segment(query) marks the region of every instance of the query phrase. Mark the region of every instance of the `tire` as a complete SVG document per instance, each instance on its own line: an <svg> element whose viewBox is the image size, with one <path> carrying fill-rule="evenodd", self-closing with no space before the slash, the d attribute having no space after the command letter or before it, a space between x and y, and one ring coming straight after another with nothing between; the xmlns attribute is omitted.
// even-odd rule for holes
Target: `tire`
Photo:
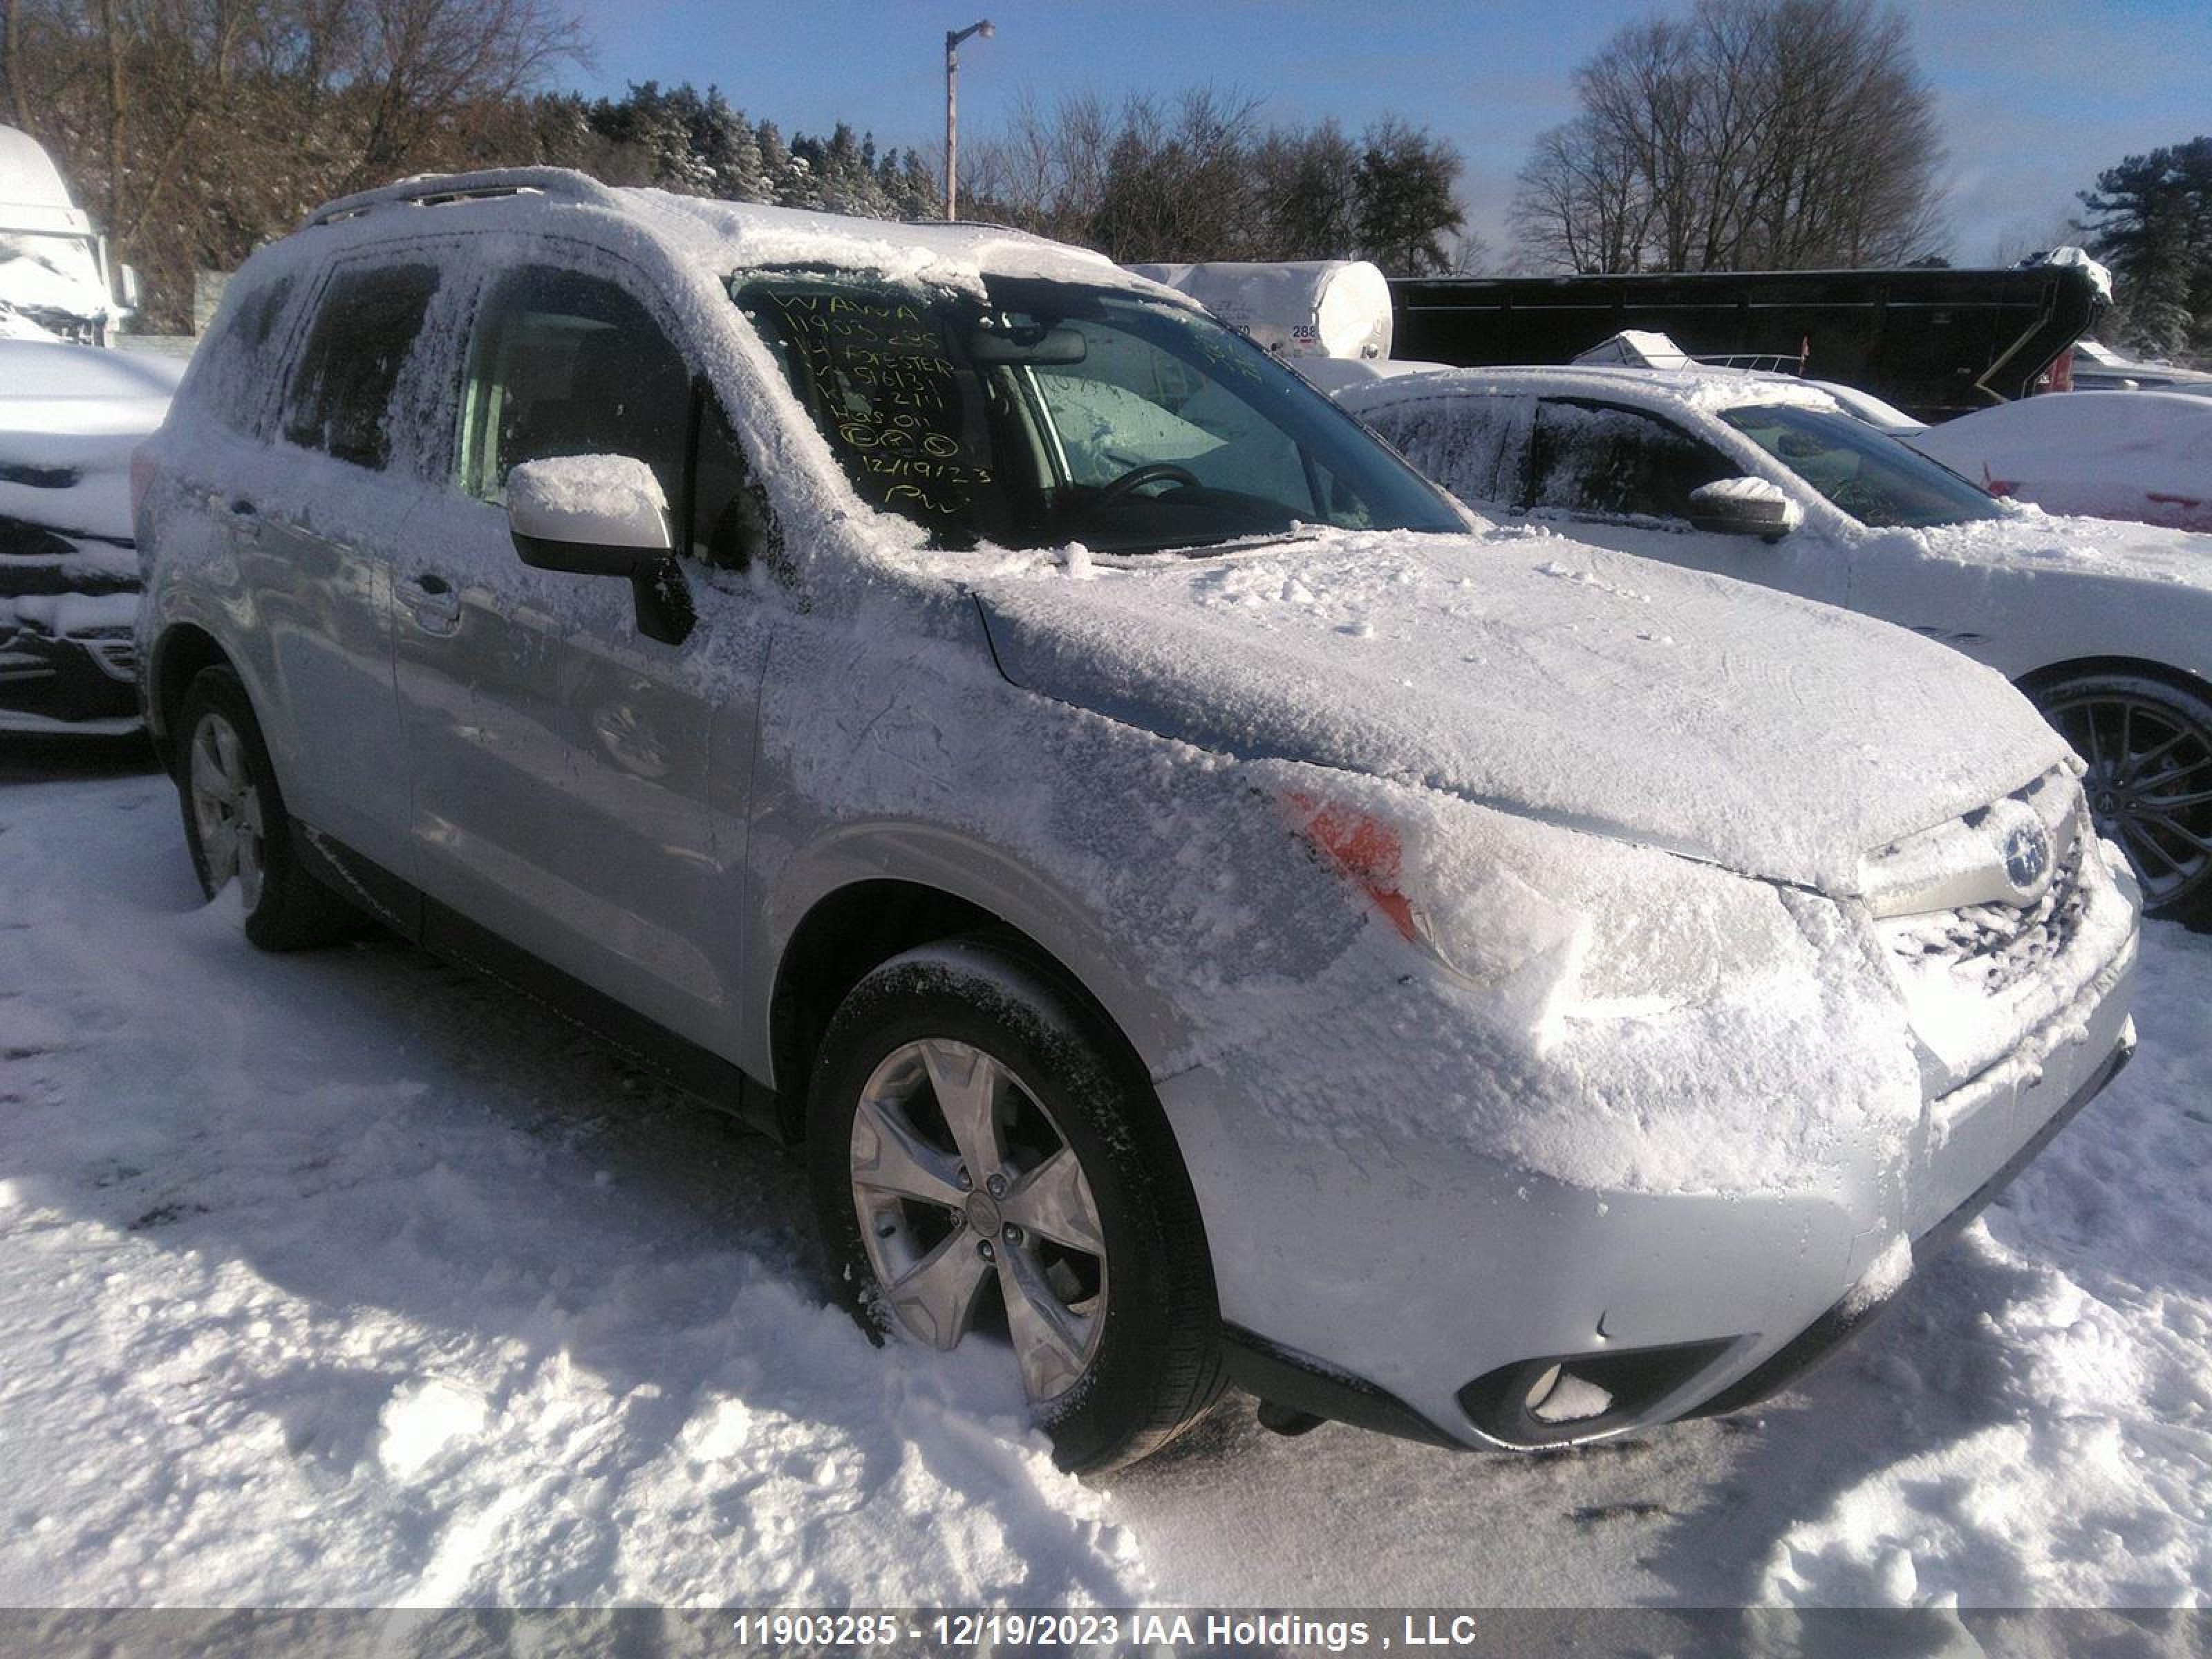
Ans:
<svg viewBox="0 0 2212 1659"><path fill-rule="evenodd" d="M913 950L873 969L846 997L826 1033L808 1095L807 1154L817 1218L838 1295L873 1334L900 1330L929 1346L951 1348L969 1339L998 1346L1065 1468L1090 1473L1128 1465L1158 1450L1204 1413L1222 1390L1218 1312L1199 1208L1168 1127L1142 1072L1054 974L1005 941L976 935ZM959 1111L988 1099L989 1112Z"/></svg>
<svg viewBox="0 0 2212 1659"><path fill-rule="evenodd" d="M2033 701L2088 765L2083 784L2099 833L2122 848L2143 890L2147 910L2201 930L2212 926L2212 702L2199 693L2153 674L2121 671L2081 675L2035 689Z"/></svg>
<svg viewBox="0 0 2212 1659"><path fill-rule="evenodd" d="M295 827L285 811L266 747L242 684L229 667L212 666L200 671L186 689L177 722L176 776L186 842L202 888L210 900L234 879L241 887L245 908L244 932L252 945L267 951L290 951L338 943L360 931L361 915L313 878L298 856Z"/></svg>

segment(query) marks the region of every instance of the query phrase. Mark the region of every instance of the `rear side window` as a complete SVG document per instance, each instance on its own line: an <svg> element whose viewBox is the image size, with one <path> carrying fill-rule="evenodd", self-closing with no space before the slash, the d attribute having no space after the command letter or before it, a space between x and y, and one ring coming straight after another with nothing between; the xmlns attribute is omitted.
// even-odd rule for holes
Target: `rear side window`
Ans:
<svg viewBox="0 0 2212 1659"><path fill-rule="evenodd" d="M249 436L263 436L271 383L278 370L295 283L289 274L264 283L237 283L235 296L194 357L188 395L193 404L233 430Z"/></svg>
<svg viewBox="0 0 2212 1659"><path fill-rule="evenodd" d="M1503 395L1466 395L1393 404L1363 418L1419 471L1462 500L1492 505L1512 505L1518 473L1515 453L1526 422L1528 399Z"/></svg>
<svg viewBox="0 0 2212 1659"><path fill-rule="evenodd" d="M366 468L382 471L391 458L392 394L439 283L438 270L427 263L340 270L330 281L285 399L283 434L290 442Z"/></svg>
<svg viewBox="0 0 2212 1659"><path fill-rule="evenodd" d="M1620 406L1548 398L1540 404L1530 447L1525 507L1625 517L1689 519L1691 490L1742 471L1717 450L1666 421Z"/></svg>

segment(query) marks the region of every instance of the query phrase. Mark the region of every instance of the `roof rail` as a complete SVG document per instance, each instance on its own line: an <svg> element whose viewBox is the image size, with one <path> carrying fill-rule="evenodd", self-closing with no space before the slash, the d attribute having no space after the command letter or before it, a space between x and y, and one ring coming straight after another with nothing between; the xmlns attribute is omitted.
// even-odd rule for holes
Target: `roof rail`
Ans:
<svg viewBox="0 0 2212 1659"><path fill-rule="evenodd" d="M532 167L489 170L461 173L416 175L327 203L311 212L300 228L337 222L389 204L426 206L460 201L489 199L531 193L580 204L605 207L619 206L621 199L610 187L580 172L556 167Z"/></svg>

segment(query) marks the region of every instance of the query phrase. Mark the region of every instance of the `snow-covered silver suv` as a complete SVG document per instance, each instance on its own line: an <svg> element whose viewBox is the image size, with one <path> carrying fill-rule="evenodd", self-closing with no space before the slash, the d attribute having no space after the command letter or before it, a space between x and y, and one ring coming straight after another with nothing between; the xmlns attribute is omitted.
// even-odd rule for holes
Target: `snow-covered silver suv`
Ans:
<svg viewBox="0 0 2212 1659"><path fill-rule="evenodd" d="M1753 1399L1781 1384L1899 1285L1924 1243L1971 1213L2125 1058L2136 920L2061 741L2000 678L1936 645L1840 611L1550 539L1486 533L1330 403L1190 302L1084 252L988 228L889 226L679 198L529 172L413 182L335 204L246 264L147 460L143 696L178 779L190 849L209 890L239 883L250 937L275 949L332 938L358 910L566 1004L705 1094L805 1143L830 1259L861 1315L933 1345L1000 1344L1066 1463L1102 1468L1158 1447L1235 1379L1285 1428L1326 1415L1458 1445L1552 1446Z"/></svg>

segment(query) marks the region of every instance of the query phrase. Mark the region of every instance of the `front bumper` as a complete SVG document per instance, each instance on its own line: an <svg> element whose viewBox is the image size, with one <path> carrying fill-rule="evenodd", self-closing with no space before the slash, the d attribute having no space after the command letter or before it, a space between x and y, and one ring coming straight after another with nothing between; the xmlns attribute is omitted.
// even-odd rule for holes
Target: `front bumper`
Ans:
<svg viewBox="0 0 2212 1659"><path fill-rule="evenodd" d="M1693 1414L1739 1408L1784 1386L1873 1316L1903 1280L1900 1246L1909 1242L1915 1263L1948 1240L2112 1078L2134 1047L2130 1006L2138 945L2132 932L2118 951L2005 1060L1925 1108L1902 1156L1844 1170L1820 1190L1765 1197L1596 1193L1437 1147L1388 1147L1318 1176L1310 1158L1240 1109L1221 1112L1223 1079L1202 1069L1164 1082L1159 1091L1194 1170L1237 1168L1243 1191L1199 1194L1210 1221L1232 1377L1281 1407L1447 1444L1519 1449L1581 1443ZM1604 1409L1547 1420L1527 1402L1557 1364L1608 1395ZM1227 1229L1212 1224L1219 1203L1237 1218Z"/></svg>

